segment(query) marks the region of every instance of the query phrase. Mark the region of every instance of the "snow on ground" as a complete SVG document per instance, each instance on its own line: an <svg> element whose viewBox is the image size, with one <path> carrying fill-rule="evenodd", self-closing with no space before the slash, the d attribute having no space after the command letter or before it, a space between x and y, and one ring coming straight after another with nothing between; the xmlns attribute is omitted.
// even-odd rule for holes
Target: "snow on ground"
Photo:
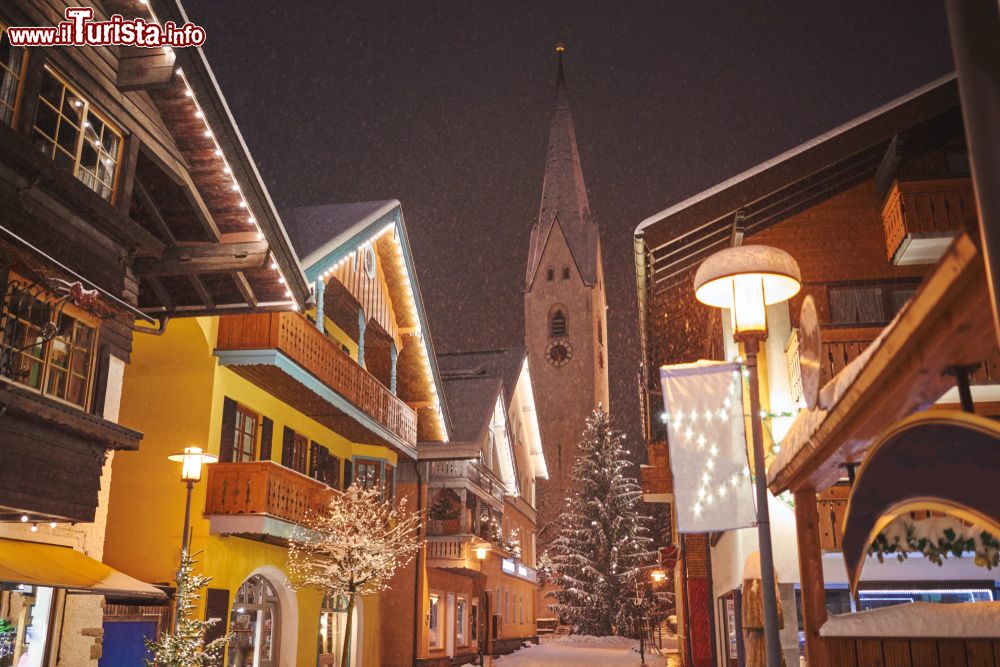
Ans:
<svg viewBox="0 0 1000 667"><path fill-rule="evenodd" d="M512 654L498 658L493 663L498 667L585 667L589 666L610 667L639 667L640 663L637 640L620 637L569 636L542 640L541 645L524 648ZM650 667L665 667L669 664L666 656L653 655L647 649L646 664Z"/></svg>

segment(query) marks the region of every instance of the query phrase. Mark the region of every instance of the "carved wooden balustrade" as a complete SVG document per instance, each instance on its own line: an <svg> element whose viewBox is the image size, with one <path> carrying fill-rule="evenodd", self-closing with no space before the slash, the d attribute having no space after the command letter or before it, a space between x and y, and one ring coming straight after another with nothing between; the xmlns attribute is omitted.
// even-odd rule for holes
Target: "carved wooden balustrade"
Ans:
<svg viewBox="0 0 1000 667"><path fill-rule="evenodd" d="M376 378L340 349L339 345L320 331L303 315L293 312L281 312L227 316L220 318L217 348L224 351L274 349L279 350L331 389L411 446L415 446L417 438L417 413L397 397Z"/></svg>

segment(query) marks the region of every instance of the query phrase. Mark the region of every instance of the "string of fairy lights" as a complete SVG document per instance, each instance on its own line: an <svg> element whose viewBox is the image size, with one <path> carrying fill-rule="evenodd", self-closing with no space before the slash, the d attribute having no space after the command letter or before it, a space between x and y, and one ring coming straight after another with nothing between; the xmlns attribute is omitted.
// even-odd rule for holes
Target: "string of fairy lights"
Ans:
<svg viewBox="0 0 1000 667"><path fill-rule="evenodd" d="M205 127L203 134L205 138L211 140L214 146L214 156L222 161L223 167L221 171L223 177L230 179L230 189L239 196L239 207L247 213L246 222L256 235L257 240L264 240L264 235L244 196L242 188L234 175L231 167L195 95L182 68L178 66L175 70L175 74L183 81L185 89L185 96L193 107L192 116L203 123ZM278 280L284 289L284 295L292 309L298 311L300 306L294 299L289 284L272 252L269 257L270 261L269 268L277 274ZM153 21L159 22L147 0L139 0L140 4L145 7ZM163 50L168 53L172 52L171 47L167 46Z"/></svg>

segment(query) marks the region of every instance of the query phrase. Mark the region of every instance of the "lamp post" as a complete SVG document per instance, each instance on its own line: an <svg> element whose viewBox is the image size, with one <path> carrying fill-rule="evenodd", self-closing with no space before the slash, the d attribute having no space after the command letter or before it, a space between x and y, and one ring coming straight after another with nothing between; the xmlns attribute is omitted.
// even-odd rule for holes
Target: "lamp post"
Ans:
<svg viewBox="0 0 1000 667"><path fill-rule="evenodd" d="M763 609L767 662L770 667L779 667L782 663L778 626L777 605L767 491L767 486L760 404L757 358L760 344L767 336L766 307L786 301L796 294L801 286L801 275L798 265L788 253L776 248L758 245L748 245L724 249L707 258L698 268L694 283L696 299L707 305L730 310L734 340L744 345L749 387L759 547L761 559Z"/></svg>
<svg viewBox="0 0 1000 667"><path fill-rule="evenodd" d="M194 484L202 478L202 466L206 463L216 462L219 457L204 452L202 448L194 446L185 447L182 453L168 455L168 460L181 463L181 480L186 486L186 499L182 537L181 558L181 564L187 553L189 545L190 517L191 501ZM180 615L179 610L175 610L175 632L179 630ZM178 582L181 576L181 565L178 571Z"/></svg>

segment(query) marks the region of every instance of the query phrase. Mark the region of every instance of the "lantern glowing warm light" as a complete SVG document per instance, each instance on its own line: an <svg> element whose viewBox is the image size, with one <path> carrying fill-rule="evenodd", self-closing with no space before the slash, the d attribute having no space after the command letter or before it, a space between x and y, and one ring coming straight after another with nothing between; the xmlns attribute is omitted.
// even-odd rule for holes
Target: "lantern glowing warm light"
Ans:
<svg viewBox="0 0 1000 667"><path fill-rule="evenodd" d="M657 583L661 582L665 580L667 575L663 570L653 570L651 573L651 577L653 581Z"/></svg>
<svg viewBox="0 0 1000 667"><path fill-rule="evenodd" d="M217 461L218 457L214 455L206 453L199 447L192 446L190 447L185 447L184 452L167 456L169 460L182 463L181 478L181 482L196 482L200 481L202 474L202 466L207 463L213 463Z"/></svg>
<svg viewBox="0 0 1000 667"><path fill-rule="evenodd" d="M785 251L773 247L758 245L747 245L725 249L712 255L699 266L694 280L695 296L700 302L713 307L730 309L734 336L755 335L766 336L766 306L786 301L799 292L801 285L801 272L795 260Z"/></svg>
<svg viewBox="0 0 1000 667"><path fill-rule="evenodd" d="M475 549L477 559L481 561L486 559L490 550L489 546L480 546Z"/></svg>

